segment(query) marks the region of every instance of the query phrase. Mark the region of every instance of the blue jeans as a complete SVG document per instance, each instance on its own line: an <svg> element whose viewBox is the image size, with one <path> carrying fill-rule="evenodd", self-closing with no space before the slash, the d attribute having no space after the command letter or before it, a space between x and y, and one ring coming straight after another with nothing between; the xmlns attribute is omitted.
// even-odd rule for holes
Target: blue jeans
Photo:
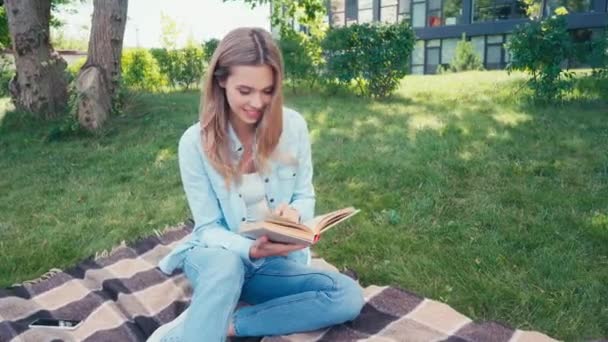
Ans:
<svg viewBox="0 0 608 342"><path fill-rule="evenodd" d="M318 329L352 320L357 317L364 303L361 289L357 283L350 278L340 273L315 269L289 260L283 257L268 257L257 269L245 262L235 253L224 249L197 247L188 251L184 265L184 272L192 284L194 290L192 300L182 327L182 341L224 341L230 320L234 325L237 336L258 336L279 335ZM240 300L251 305L234 309Z"/></svg>

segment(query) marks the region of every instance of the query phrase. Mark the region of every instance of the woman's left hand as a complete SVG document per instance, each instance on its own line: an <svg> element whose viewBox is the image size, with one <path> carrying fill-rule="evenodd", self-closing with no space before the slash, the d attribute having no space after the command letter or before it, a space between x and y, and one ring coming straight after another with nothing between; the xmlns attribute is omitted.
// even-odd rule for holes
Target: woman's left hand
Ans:
<svg viewBox="0 0 608 342"><path fill-rule="evenodd" d="M280 203L275 209L273 213L275 215L279 216L295 223L299 223L300 221L300 215L298 211L294 208L285 203Z"/></svg>

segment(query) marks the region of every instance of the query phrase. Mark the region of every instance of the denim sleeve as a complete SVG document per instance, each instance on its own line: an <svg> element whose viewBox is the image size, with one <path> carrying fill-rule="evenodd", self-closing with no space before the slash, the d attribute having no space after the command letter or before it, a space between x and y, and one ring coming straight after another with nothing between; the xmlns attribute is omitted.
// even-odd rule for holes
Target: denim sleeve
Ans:
<svg viewBox="0 0 608 342"><path fill-rule="evenodd" d="M314 218L315 200L315 194L312 180L313 178L313 168L311 152L311 145L307 125L303 118L300 116L301 123L299 131L298 146L298 164L295 188L290 205L300 213L301 221L306 221Z"/></svg>
<svg viewBox="0 0 608 342"><path fill-rule="evenodd" d="M230 231L222 223L223 216L216 196L204 166L201 153L202 149L199 145L200 139L191 132L187 132L180 140L178 150L179 167L182 181L186 196L195 224L193 232L200 240L200 242L209 247L216 247L234 251L245 261L251 263L249 256L249 250L254 241Z"/></svg>

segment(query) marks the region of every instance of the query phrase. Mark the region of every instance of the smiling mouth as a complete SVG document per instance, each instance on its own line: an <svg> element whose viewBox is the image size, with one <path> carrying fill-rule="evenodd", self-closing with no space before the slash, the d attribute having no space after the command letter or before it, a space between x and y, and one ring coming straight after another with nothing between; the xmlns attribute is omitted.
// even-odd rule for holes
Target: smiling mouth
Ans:
<svg viewBox="0 0 608 342"><path fill-rule="evenodd" d="M262 111L260 110L245 110L245 114L251 119L255 119L256 120L260 118L262 114Z"/></svg>

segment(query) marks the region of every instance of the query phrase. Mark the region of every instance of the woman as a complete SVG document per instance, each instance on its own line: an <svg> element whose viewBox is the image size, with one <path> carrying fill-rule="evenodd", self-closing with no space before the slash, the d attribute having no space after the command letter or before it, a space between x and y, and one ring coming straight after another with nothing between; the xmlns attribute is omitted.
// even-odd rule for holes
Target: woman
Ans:
<svg viewBox="0 0 608 342"><path fill-rule="evenodd" d="M255 241L237 234L241 222L262 219L270 210L293 220L305 221L313 217L315 200L312 178L311 150L306 123L297 112L282 108L282 58L269 33L258 28L240 28L228 33L220 43L211 60L201 102L200 121L185 132L179 143L179 165L183 184L195 224L190 240L176 247L158 266L169 275L176 269L182 269L193 286L193 297L189 308L173 321L157 329L148 341L223 341L226 336L257 336L286 334L317 329L355 319L363 305L362 290L353 280L339 273L309 268L310 252L305 246L274 243L263 237ZM235 309L239 300L250 304Z"/></svg>

